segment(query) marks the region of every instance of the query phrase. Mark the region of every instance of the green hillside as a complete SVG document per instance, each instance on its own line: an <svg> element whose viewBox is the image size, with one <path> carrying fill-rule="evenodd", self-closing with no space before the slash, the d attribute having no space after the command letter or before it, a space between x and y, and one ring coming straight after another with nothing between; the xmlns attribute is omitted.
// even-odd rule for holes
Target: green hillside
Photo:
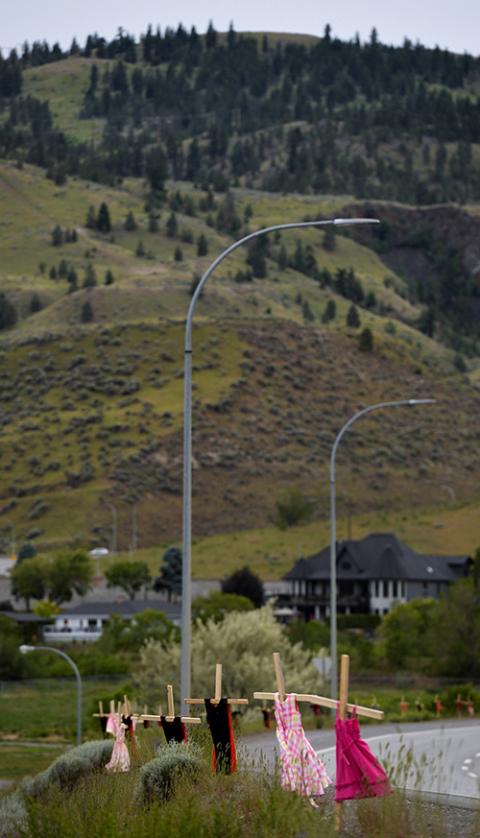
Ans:
<svg viewBox="0 0 480 838"><path fill-rule="evenodd" d="M370 66L378 57L373 44L358 47L298 36L222 36L208 47L202 41L195 64L190 66L192 44L180 46L176 37L109 44L93 41L78 54L61 55L34 49L15 63L12 58L0 62L0 355L1 363L0 529L5 549L14 527L18 542L30 538L42 549L110 542L113 504L117 512L119 549L129 551L135 516L139 545L152 563L158 562L158 545L178 542L181 523L183 325L194 285L212 260L236 238L275 223L360 215L380 218L380 228L287 231L235 252L219 268L199 301L194 332L194 521L196 574L216 575L250 559L264 575L279 576L296 556L324 543L328 497L327 466L334 435L356 408L378 401L426 396L438 399L437 406L375 414L348 435L339 454L339 517L351 517L355 533L391 528L422 550L472 551L480 541L478 518L480 370L479 212L476 179L480 139L463 140L478 103L474 81L476 59L467 57L462 65L442 53L436 70L429 50L417 55L415 90L429 90L430 121L421 140L413 129L399 142L362 123L357 109L364 103L367 118L384 119L388 102L417 114L412 100L395 93L388 71L382 83ZM276 499L290 487L298 487L313 501L316 522L281 534L272 524ZM246 70L244 98L231 77L223 79L226 108L240 95L243 110L238 125L225 115L222 135L220 103L212 100L206 67L218 74L232 51ZM314 101L312 82L339 51L350 74L354 56L365 74ZM452 136L446 135L434 103L447 91L454 103ZM185 103L196 84L210 120L187 118ZM252 88L247 56L273 73L265 89ZM407 54L379 46L386 68L396 55L404 81L411 77ZM336 151L324 168L321 157L334 131ZM163 100L166 78L186 96ZM302 92L316 113L297 112ZM384 111L367 91L370 84L384 85L377 98ZM468 200L468 205L428 203L443 198ZM399 202L416 194L416 205Z"/></svg>

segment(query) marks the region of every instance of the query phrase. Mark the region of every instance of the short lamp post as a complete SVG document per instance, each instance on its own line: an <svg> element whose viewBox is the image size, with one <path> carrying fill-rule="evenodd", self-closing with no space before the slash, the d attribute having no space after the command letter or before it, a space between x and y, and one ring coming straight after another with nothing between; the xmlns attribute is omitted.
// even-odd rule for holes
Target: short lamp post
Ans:
<svg viewBox="0 0 480 838"><path fill-rule="evenodd" d="M80 673L74 661L64 652L54 647L48 646L36 646L24 644L19 647L20 653L25 654L36 651L44 651L56 653L66 660L71 666L75 673L77 684L77 745L80 745L82 740L82 683Z"/></svg>
<svg viewBox="0 0 480 838"><path fill-rule="evenodd" d="M354 414L343 426L337 435L332 448L330 462L330 636L331 672L331 697L337 699L337 682L338 678L337 669L337 582L336 565L337 555L336 532L336 483L335 470L337 449L342 438L347 431L358 419L371 412L378 409L433 404L437 400L431 399L410 399L404 400L383 402L370 405Z"/></svg>

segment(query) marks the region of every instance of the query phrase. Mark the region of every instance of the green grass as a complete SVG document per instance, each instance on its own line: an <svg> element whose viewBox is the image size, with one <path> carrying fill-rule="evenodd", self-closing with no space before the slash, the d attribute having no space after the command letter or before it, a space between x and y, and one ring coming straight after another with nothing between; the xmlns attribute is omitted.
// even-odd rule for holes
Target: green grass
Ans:
<svg viewBox="0 0 480 838"><path fill-rule="evenodd" d="M194 538L192 549L192 570L194 578L224 578L236 569L247 565L263 579L278 580L291 569L298 557L312 555L329 544L329 522L325 519L283 530L270 526L210 536ZM339 516L337 522L337 537L342 539L350 537L361 539L371 532L393 532L417 551L429 554L472 554L480 544L480 502L461 506L442 506L406 512L394 511L351 516L349 523L344 516ZM158 546L137 550L134 555L136 559L147 562L153 575L158 575L163 550L168 546L166 542ZM104 571L113 559L102 558L99 565ZM130 552L118 553L118 558L129 558Z"/></svg>
<svg viewBox="0 0 480 838"><path fill-rule="evenodd" d="M91 68L95 63L101 73L109 62L101 59L92 59L81 57L70 57L61 61L26 70L23 77L25 93L43 101L48 100L55 125L72 139L83 142L100 141L104 123L103 119L80 120L79 116L85 93L88 87Z"/></svg>
<svg viewBox="0 0 480 838"><path fill-rule="evenodd" d="M6 682L0 692L0 711L2 715L2 726L1 737L8 740L8 745L13 747L15 739L22 740L49 740L53 742L74 742L76 734L76 711L77 689L75 678L62 679L41 678L26 682ZM116 692L119 683L124 683L126 679L98 678L83 678L83 729L86 736L100 738L98 720L91 718L93 704L104 695ZM0 760L4 751L0 749Z"/></svg>
<svg viewBox="0 0 480 838"><path fill-rule="evenodd" d="M11 743L0 740L0 779L5 779L13 781L17 781L28 775L36 774L49 766L53 760L63 752L64 747L60 746L20 743Z"/></svg>

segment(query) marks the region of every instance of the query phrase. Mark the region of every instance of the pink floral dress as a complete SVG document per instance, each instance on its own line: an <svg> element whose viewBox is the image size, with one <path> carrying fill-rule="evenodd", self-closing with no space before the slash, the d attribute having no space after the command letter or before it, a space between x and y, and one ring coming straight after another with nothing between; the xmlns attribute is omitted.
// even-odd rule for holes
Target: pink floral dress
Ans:
<svg viewBox="0 0 480 838"><path fill-rule="evenodd" d="M306 737L303 729L301 717L294 694L288 694L281 703L277 692L275 700L276 733L280 748L281 776L281 782L282 788L296 792L304 796L311 797L323 795L325 790L332 782L327 774L325 766Z"/></svg>
<svg viewBox="0 0 480 838"><path fill-rule="evenodd" d="M106 731L115 736L115 740L110 761L105 767L108 772L128 772L130 768L130 758L127 746L125 740L126 727L121 720L118 714L110 714L107 721Z"/></svg>

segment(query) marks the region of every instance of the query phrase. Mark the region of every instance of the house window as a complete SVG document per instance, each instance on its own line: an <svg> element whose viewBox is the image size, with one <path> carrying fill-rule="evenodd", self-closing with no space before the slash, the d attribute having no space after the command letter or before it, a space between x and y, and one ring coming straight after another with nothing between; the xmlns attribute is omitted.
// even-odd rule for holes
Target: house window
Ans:
<svg viewBox="0 0 480 838"><path fill-rule="evenodd" d="M398 597L398 583L395 579L395 581L393 581L393 597L396 598Z"/></svg>
<svg viewBox="0 0 480 838"><path fill-rule="evenodd" d="M426 595L428 594L428 591L429 587L428 582L423 582L423 594Z"/></svg>

